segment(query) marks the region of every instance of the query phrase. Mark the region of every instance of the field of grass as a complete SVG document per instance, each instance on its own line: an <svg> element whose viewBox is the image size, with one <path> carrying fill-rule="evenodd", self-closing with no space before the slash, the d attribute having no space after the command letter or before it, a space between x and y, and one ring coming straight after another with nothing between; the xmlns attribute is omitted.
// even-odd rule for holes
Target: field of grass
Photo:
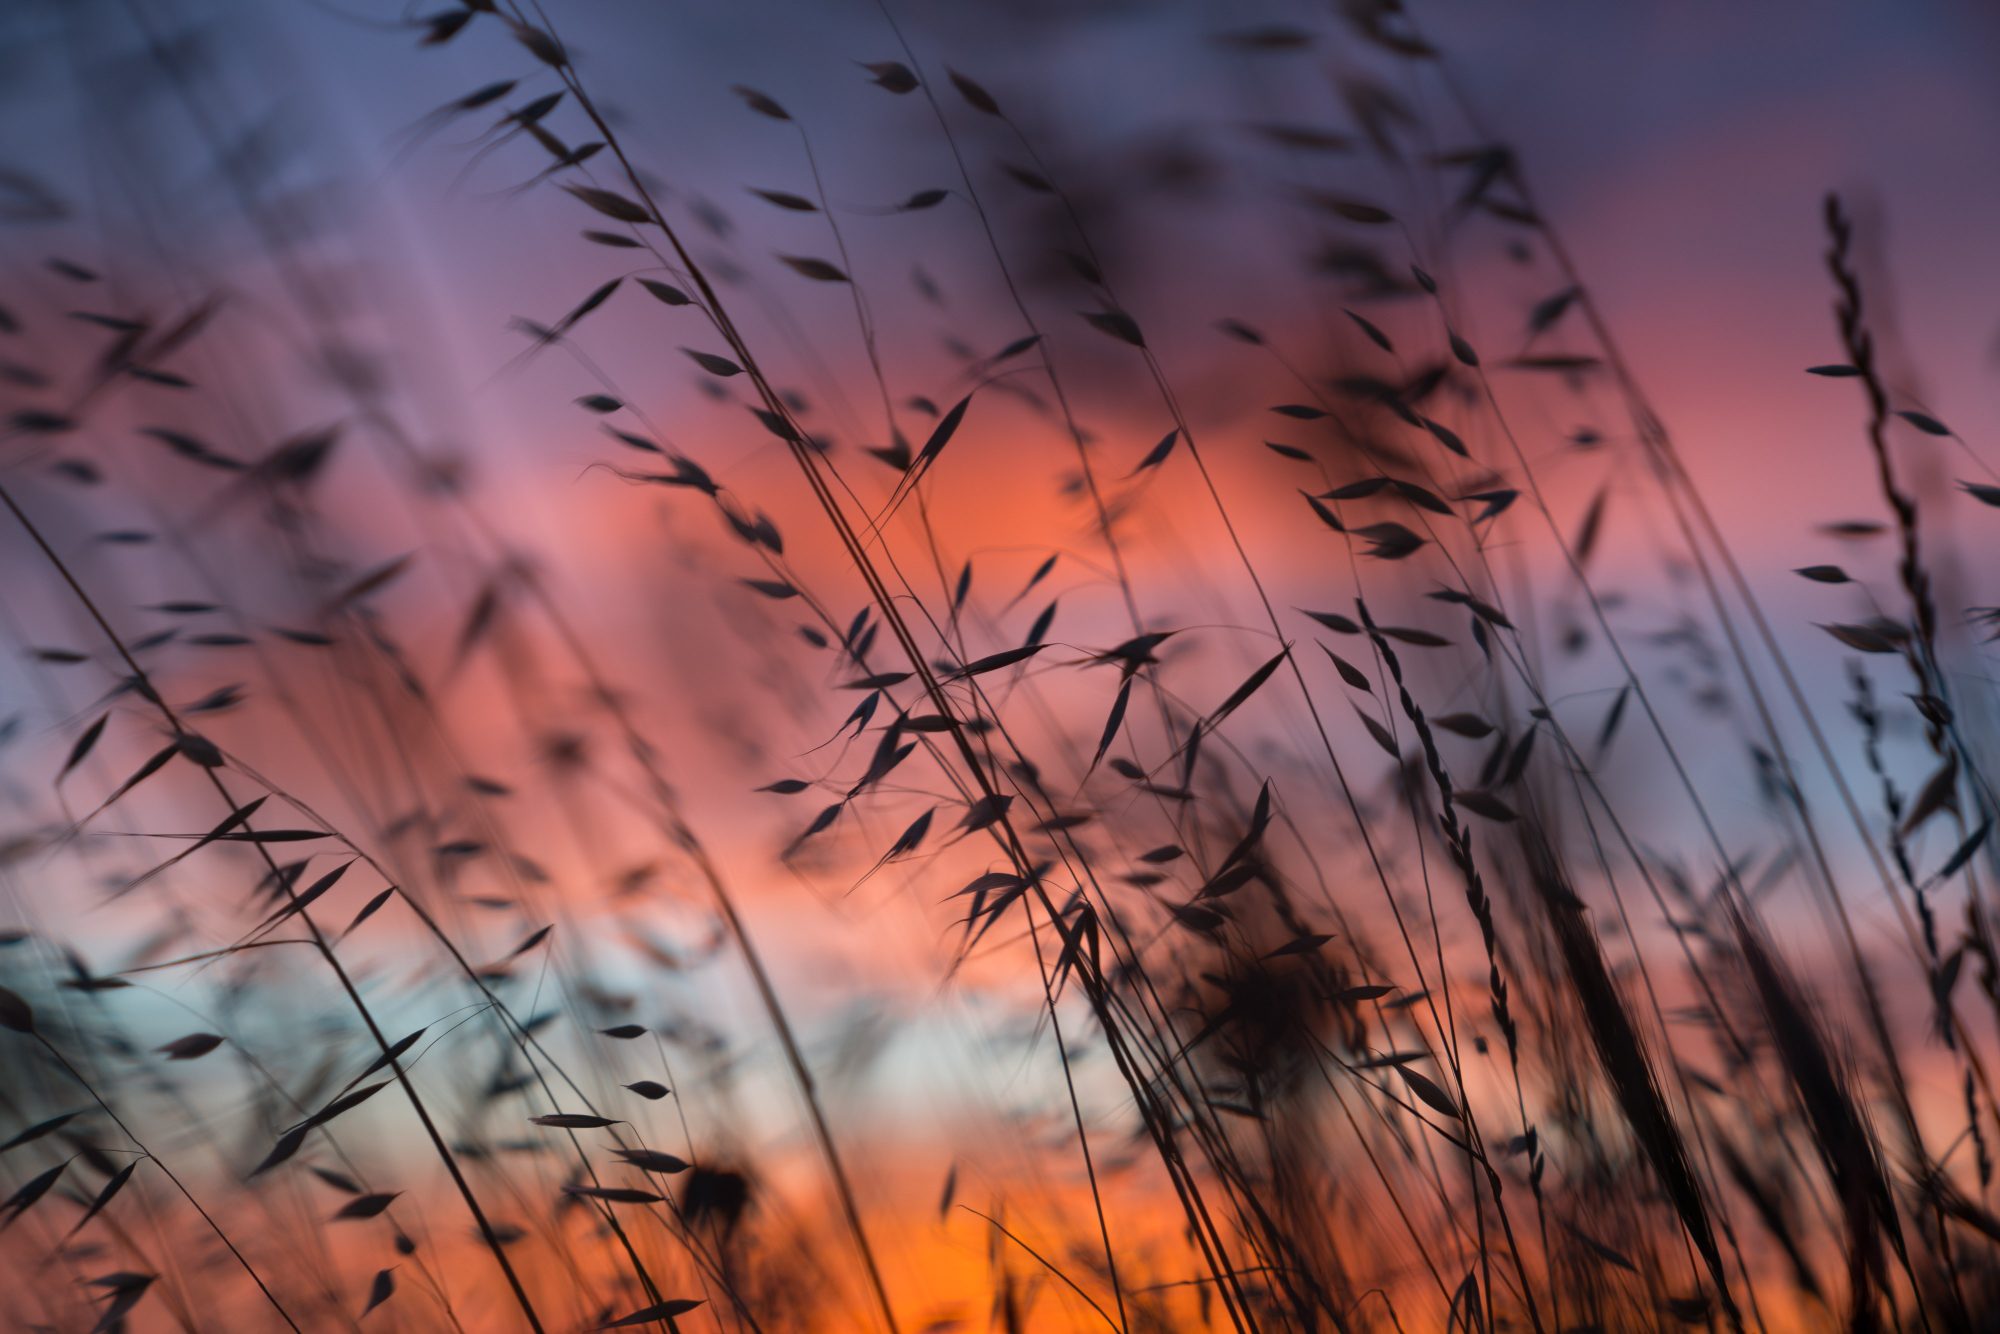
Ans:
<svg viewBox="0 0 2000 1334"><path fill-rule="evenodd" d="M429 15L324 8L425 75L427 116L333 171L316 143L380 86L328 57L312 90L259 29L157 0L26 5L8 32L56 134L0 170L0 642L0 1327L25 1330L1450 1331L1993 1329L2000 1294L1993 738L1979 559L2000 486L1979 430L1914 393L1876 211L1829 195L1795 240L1820 258L1826 326L1788 375L1846 415L1810 470L1850 477L1866 504L1773 539L1681 439L1536 185L1535 151L1469 95L1450 40L1390 0L1361 0L1266 23L1205 14L1197 39L1129 56L1162 108L1207 76L1308 89L1286 113L1107 154L900 6L865 4L804 94L718 82L690 118L631 112L646 22L570 3L445 0ZM749 43L810 43L750 6L686 19Z"/></svg>

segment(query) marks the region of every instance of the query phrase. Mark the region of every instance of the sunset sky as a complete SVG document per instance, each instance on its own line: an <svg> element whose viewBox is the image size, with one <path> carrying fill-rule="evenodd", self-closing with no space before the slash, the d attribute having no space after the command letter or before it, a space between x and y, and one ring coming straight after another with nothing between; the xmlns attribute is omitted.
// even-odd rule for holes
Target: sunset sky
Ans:
<svg viewBox="0 0 2000 1334"><path fill-rule="evenodd" d="M1438 544L1405 566L1355 556L1300 497L1370 477L1378 459L1303 403L1416 365L1484 366L1424 411L1462 425L1470 458L1374 403L1346 409L1462 504L1533 473L1548 515L1526 498L1479 537L1551 708L1630 818L1610 837L1595 804L1551 823L1591 848L1580 891L1623 985L1680 927L1645 906L1627 935L1633 846L1702 883L1721 875L1709 841L1784 883L1766 924L1847 1003L1820 908L1756 764L1762 745L1632 421L1602 370L1566 377L1509 367L1521 355L1596 351L1574 307L1532 335L1526 314L1564 286L1539 234L1454 207L1453 153L1504 143L1658 413L1785 649L1843 773L1873 801L1880 788L1847 705L1850 655L1819 628L1904 613L1893 539L1822 530L1887 520L1856 381L1805 369L1844 360L1833 317L1822 201L1837 190L1858 224L1855 252L1891 405L1963 433L1891 421L1893 465L1921 511L1958 704L1969 726L1991 725L1988 660L1966 612L1999 603L2000 516L1957 483L2000 483L2000 11L1973 1L1585 3L1413 0L1407 18L1443 61L1388 61L1333 16L1305 5L1096 0L545 0L547 24L757 353L745 377L698 308L655 300L640 281L671 277L560 184L631 190L610 153L545 174L549 154L499 119L559 85L482 13L448 43L425 46L382 0L129 0L0 14L1 305L42 321L11 348L9 390L96 345L104 315L221 303L184 369L227 407L108 394L77 435L23 440L9 478L83 586L129 638L167 615L229 617L257 640L148 646L181 708L247 679L252 703L205 720L238 791L284 789L287 817L366 828L382 863L357 865L340 918L406 862L473 964L510 968L510 1002L574 1020L598 1091L652 1070L672 1049L701 1071L673 1134L761 1156L786 1200L764 1217L781 1243L825 1242L786 1283L850 1264L789 1067L681 837L651 814L656 770L741 897L918 1312L982 1327L993 1236L939 1228L940 1181L963 1202L1021 1201L1024 1228L1089 1256L1091 1193L1070 1156L1087 1123L1136 1247L1163 1287L1183 1268L1180 1209L1073 990L1062 1050L1077 1053L1066 1085L1035 964L1046 941L1009 925L961 957L968 905L952 895L1005 861L927 752L877 804L849 799L885 722L845 737L843 716L878 685L807 642L869 601L790 450L751 416L763 370L819 444L893 598L957 663L1018 644L1050 601L1049 651L981 683L1128 868L1214 859L1236 836L1202 825L1189 837L1170 778L1180 754L1104 796L1119 671L1093 658L1144 621L1166 639L1165 693L1132 711L1216 718L1227 788L1197 809L1240 826L1268 781L1327 908L1372 872L1405 900L1449 864L1377 745L1416 755L1380 673L1372 687L1332 659L1335 638L1301 613L1349 613L1358 594L1391 624L1464 634ZM128 899L126 883L170 825L183 841L220 819L212 792L162 781L107 815L98 805L163 735L98 626L8 529L1 686L24 739L6 775L8 907L60 977L72 940L95 964L225 949L259 875L252 848L224 847ZM144 428L197 431L237 458L343 423L337 467L283 524L246 500L265 475L192 470ZM351 956L364 986L402 1029L463 1019L427 937L393 904ZM1404 639L1419 699L1466 728L1442 743L1472 790L1491 652ZM146 975L164 999L116 1012L148 1049L208 1004L243 1005L228 969ZM1868 659L1886 708L1885 753L1906 799L1925 784L1935 742L1910 710L1899 656ZM1142 613L1127 608L1041 361L1058 366L1103 486ZM1895 939L1901 908L1837 819L1830 868L1875 941ZM1959 1067L1922 1045L1914 1116L1939 1143L1960 1144ZM1626 670L1564 559L1582 547L1594 594L1662 701L1659 718L1617 720ZM1301 720L1277 689L1230 694L1286 638L1330 719ZM920 491L862 451L913 445L963 398L964 421ZM663 458L624 446L616 430L686 456L723 487L739 528L696 488L631 484ZM302 1068L311 1003L251 1003L245 1027ZM1167 872L1122 881L1150 943L1178 940ZM1089 250L1146 344L1111 329L1067 259ZM1393 157L1369 150L1355 90L1370 82L1400 106ZM1454 902L1447 950L1484 987L1493 947ZM551 326L596 287L622 281L561 346L534 347L519 322ZM262 1140L273 1114L254 1083L204 1088ZM384 617L337 653L268 632ZM1935 821L1908 845L1935 869L1978 812ZM1393 295L1358 292L1327 261L1377 254ZM868 62L915 60L926 93L897 96L870 81ZM571 1179L542 1162L514 1211L538 1219ZM883 855L927 804L940 813L925 859ZM598 1039L623 1004L664 1039L608 1049ZM417 459L466 480L466 509L412 483ZM537 1250L538 1282L571 1294L596 1275ZM543 123L565 146L597 137L573 97ZM1807 754L1805 728L1761 657L1786 743ZM31 176L73 203L67 217L26 219ZM1921 982L1884 1009L1913 1033L1929 1021ZM824 1329L866 1327L850 1272ZM1356 1236L1389 1226L1380 1202L1339 1201ZM453 1274L489 1262L449 1213ZM1328 152L1274 145L1272 125L1340 137ZM1702 999L1677 971L1650 998L1670 1013ZM486 1065L425 1075L471 1102ZM499 78L519 81L490 106L437 110ZM1047 344L1025 357L1010 277ZM505 585L476 653L467 609ZM579 667L586 642L620 710L614 715ZM1382 1243L1398 1294L1429 1282ZM976 80L1008 117L985 115L946 71ZM497 1285L469 1299L496 1330L507 1308ZM534 622L530 569L566 621ZM413 1136L380 1153L387 1164L431 1163ZM1835 785L1816 760L1802 794L1816 810ZM1798 567L1841 566L1857 582L1807 581Z"/></svg>

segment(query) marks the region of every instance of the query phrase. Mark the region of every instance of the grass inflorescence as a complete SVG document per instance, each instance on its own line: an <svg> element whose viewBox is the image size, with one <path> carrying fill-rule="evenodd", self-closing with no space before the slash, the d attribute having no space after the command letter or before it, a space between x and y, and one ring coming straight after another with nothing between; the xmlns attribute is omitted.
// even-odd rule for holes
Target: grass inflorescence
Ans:
<svg viewBox="0 0 2000 1334"><path fill-rule="evenodd" d="M1982 450L1898 386L1856 217L1833 197L1820 217L1835 311L1811 388L1859 390L1851 464L1885 515L1829 522L1841 559L1792 566L1725 531L1516 152L1466 96L1444 40L1389 2L1346 5L1316 26L1225 26L1199 58L1297 73L1324 43L1344 55L1311 77L1338 117L1235 123L1230 200L1204 200L1201 162L1092 163L1036 101L879 3L839 93L732 86L712 106L738 178L703 179L695 136L629 112L564 7L491 0L380 26L483 73L376 155L417 200L474 216L521 259L510 346L481 389L458 388L364 216L379 196L302 187L314 150L288 155L171 4L134 0L89 30L58 14L26 25L70 61L105 168L85 193L10 172L13 282L1 311L8 676L0 1007L0 1243L22 1328L1168 1330L1977 1329L2000 1290L1990 1059L2000 1020L1980 628L1910 450L1948 440L1981 471ZM1304 239L1310 296L1256 308L1242 271L1299 277L1220 243L1245 213ZM493 395L510 404L491 448L439 444ZM1964 481L1960 504L2000 507L2000 482Z"/></svg>

